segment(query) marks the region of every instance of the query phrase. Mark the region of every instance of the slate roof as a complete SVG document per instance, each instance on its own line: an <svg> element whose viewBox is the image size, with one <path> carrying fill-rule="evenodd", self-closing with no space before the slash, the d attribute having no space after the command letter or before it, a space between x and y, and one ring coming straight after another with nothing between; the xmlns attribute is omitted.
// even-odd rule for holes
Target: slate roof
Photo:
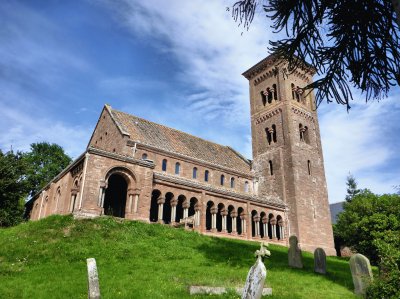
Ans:
<svg viewBox="0 0 400 299"><path fill-rule="evenodd" d="M174 129L113 109L109 106L107 106L115 122L120 126L121 130L129 135L131 140L142 144L147 145L171 152L183 155L188 157L197 159L217 165L230 168L237 171L250 175L250 164L249 160L245 158L228 146L225 146L199 138L184 132Z"/></svg>

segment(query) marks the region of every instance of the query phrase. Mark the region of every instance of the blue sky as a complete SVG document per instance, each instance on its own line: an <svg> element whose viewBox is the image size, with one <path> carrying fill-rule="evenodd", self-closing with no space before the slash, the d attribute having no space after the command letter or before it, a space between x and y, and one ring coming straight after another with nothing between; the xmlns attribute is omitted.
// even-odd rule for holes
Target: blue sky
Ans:
<svg viewBox="0 0 400 299"><path fill-rule="evenodd" d="M266 56L268 40L275 38L262 15L257 15L250 31L242 33L225 9L233 1L206 1L198 0L184 1L140 0L106 1L0 1L0 148L4 151L11 149L28 150L31 143L45 141L61 144L70 156L77 157L84 150L105 102L115 108L234 148L251 159L251 144L248 95L248 82L240 74ZM400 185L400 158L398 153L400 144L400 88L394 88L386 100L367 104L361 99L355 101L349 114L344 107L336 104L323 104L318 108L330 202L344 200L346 175L350 172L357 178L360 187L369 188L378 193L393 192L393 185Z"/></svg>

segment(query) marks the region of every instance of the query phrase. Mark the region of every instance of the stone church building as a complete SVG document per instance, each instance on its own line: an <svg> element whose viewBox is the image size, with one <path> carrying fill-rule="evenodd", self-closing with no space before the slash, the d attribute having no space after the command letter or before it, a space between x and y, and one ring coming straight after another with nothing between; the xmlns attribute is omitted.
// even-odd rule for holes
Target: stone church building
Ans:
<svg viewBox="0 0 400 299"><path fill-rule="evenodd" d="M78 217L91 217L107 215L129 219L163 223L167 225L185 225L203 234L254 240L267 240L272 243L287 245L289 235L296 235L303 250L311 251L318 247L323 248L330 256L335 254L318 120L313 104L312 94L303 93L301 87L311 83L314 70L305 65L303 69L288 75L286 71L286 63L274 56L269 56L242 74L249 80L253 160L248 160L235 150L147 120L116 110L105 104L85 152L66 168L25 205L31 220L40 219L52 214L73 214Z"/></svg>

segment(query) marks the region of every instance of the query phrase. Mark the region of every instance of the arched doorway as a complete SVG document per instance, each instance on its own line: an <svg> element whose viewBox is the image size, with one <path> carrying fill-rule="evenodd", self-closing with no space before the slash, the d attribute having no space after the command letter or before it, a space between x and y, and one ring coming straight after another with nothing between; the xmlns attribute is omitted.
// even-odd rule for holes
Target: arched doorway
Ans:
<svg viewBox="0 0 400 299"><path fill-rule="evenodd" d="M108 179L108 186L105 192L104 207L104 214L116 217L125 218L125 210L128 184L123 176L117 173L113 173Z"/></svg>
<svg viewBox="0 0 400 299"><path fill-rule="evenodd" d="M158 200L161 195L161 192L158 190L153 190L151 200L150 209L150 213L149 218L150 222L157 222L158 220Z"/></svg>

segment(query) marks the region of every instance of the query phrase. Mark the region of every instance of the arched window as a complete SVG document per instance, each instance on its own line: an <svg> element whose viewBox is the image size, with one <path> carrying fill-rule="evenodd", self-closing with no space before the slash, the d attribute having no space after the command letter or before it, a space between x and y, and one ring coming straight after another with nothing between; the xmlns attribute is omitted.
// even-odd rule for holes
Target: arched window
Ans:
<svg viewBox="0 0 400 299"><path fill-rule="evenodd" d="M300 91L299 93L300 89L299 86L296 86L296 98L297 102L300 102L301 97L300 96Z"/></svg>
<svg viewBox="0 0 400 299"><path fill-rule="evenodd" d="M142 159L145 160L148 158L148 157L147 153L143 153L142 155Z"/></svg>
<svg viewBox="0 0 400 299"><path fill-rule="evenodd" d="M178 161L175 165L175 174L179 175L180 173L180 164Z"/></svg>
<svg viewBox="0 0 400 299"><path fill-rule="evenodd" d="M277 98L277 85L275 84L273 84L273 88L272 89L273 93L273 97L276 102Z"/></svg>
<svg viewBox="0 0 400 299"><path fill-rule="evenodd" d="M197 169L195 166L193 169L193 179L197 179Z"/></svg>
<svg viewBox="0 0 400 299"><path fill-rule="evenodd" d="M294 84L292 82L291 86L292 90L292 98L294 101L296 93L296 88Z"/></svg>
<svg viewBox="0 0 400 299"><path fill-rule="evenodd" d="M270 175L272 176L273 174L273 165L272 160L269 160Z"/></svg>
<svg viewBox="0 0 400 299"><path fill-rule="evenodd" d="M310 143L309 136L309 131L307 126L305 126L304 129L304 134L303 132L304 136L303 137L305 142L308 144Z"/></svg>
<svg viewBox="0 0 400 299"><path fill-rule="evenodd" d="M162 164L162 171L167 171L167 160L165 159L163 159Z"/></svg>
<svg viewBox="0 0 400 299"><path fill-rule="evenodd" d="M311 175L311 163L309 159L307 162L308 172L308 174Z"/></svg>
<svg viewBox="0 0 400 299"><path fill-rule="evenodd" d="M204 181L207 182L209 181L209 172L210 171L206 170L205 171Z"/></svg>
<svg viewBox="0 0 400 299"><path fill-rule="evenodd" d="M304 129L302 124L300 122L299 127L299 133L300 141L304 141Z"/></svg>
<svg viewBox="0 0 400 299"><path fill-rule="evenodd" d="M272 141L272 136L270 128L267 128L265 129L267 140L268 145L270 145Z"/></svg>
<svg viewBox="0 0 400 299"><path fill-rule="evenodd" d="M244 190L247 194L249 191L249 184L247 180L244 185Z"/></svg>
<svg viewBox="0 0 400 299"><path fill-rule="evenodd" d="M232 177L230 181L230 187L233 188L235 187L235 179Z"/></svg>
<svg viewBox="0 0 400 299"><path fill-rule="evenodd" d="M272 132L273 130L272 135L272 139L275 144L277 141L277 137L276 126L274 123L272 126Z"/></svg>
<svg viewBox="0 0 400 299"><path fill-rule="evenodd" d="M221 175L220 179L220 183L222 187L224 184L224 179L225 179L224 175Z"/></svg>
<svg viewBox="0 0 400 299"><path fill-rule="evenodd" d="M260 92L263 106L265 106L267 102L267 98L265 92L263 91L261 91L261 94Z"/></svg>
<svg viewBox="0 0 400 299"><path fill-rule="evenodd" d="M268 99L268 103L271 104L273 99L273 94L272 90L268 87L267 89Z"/></svg>

